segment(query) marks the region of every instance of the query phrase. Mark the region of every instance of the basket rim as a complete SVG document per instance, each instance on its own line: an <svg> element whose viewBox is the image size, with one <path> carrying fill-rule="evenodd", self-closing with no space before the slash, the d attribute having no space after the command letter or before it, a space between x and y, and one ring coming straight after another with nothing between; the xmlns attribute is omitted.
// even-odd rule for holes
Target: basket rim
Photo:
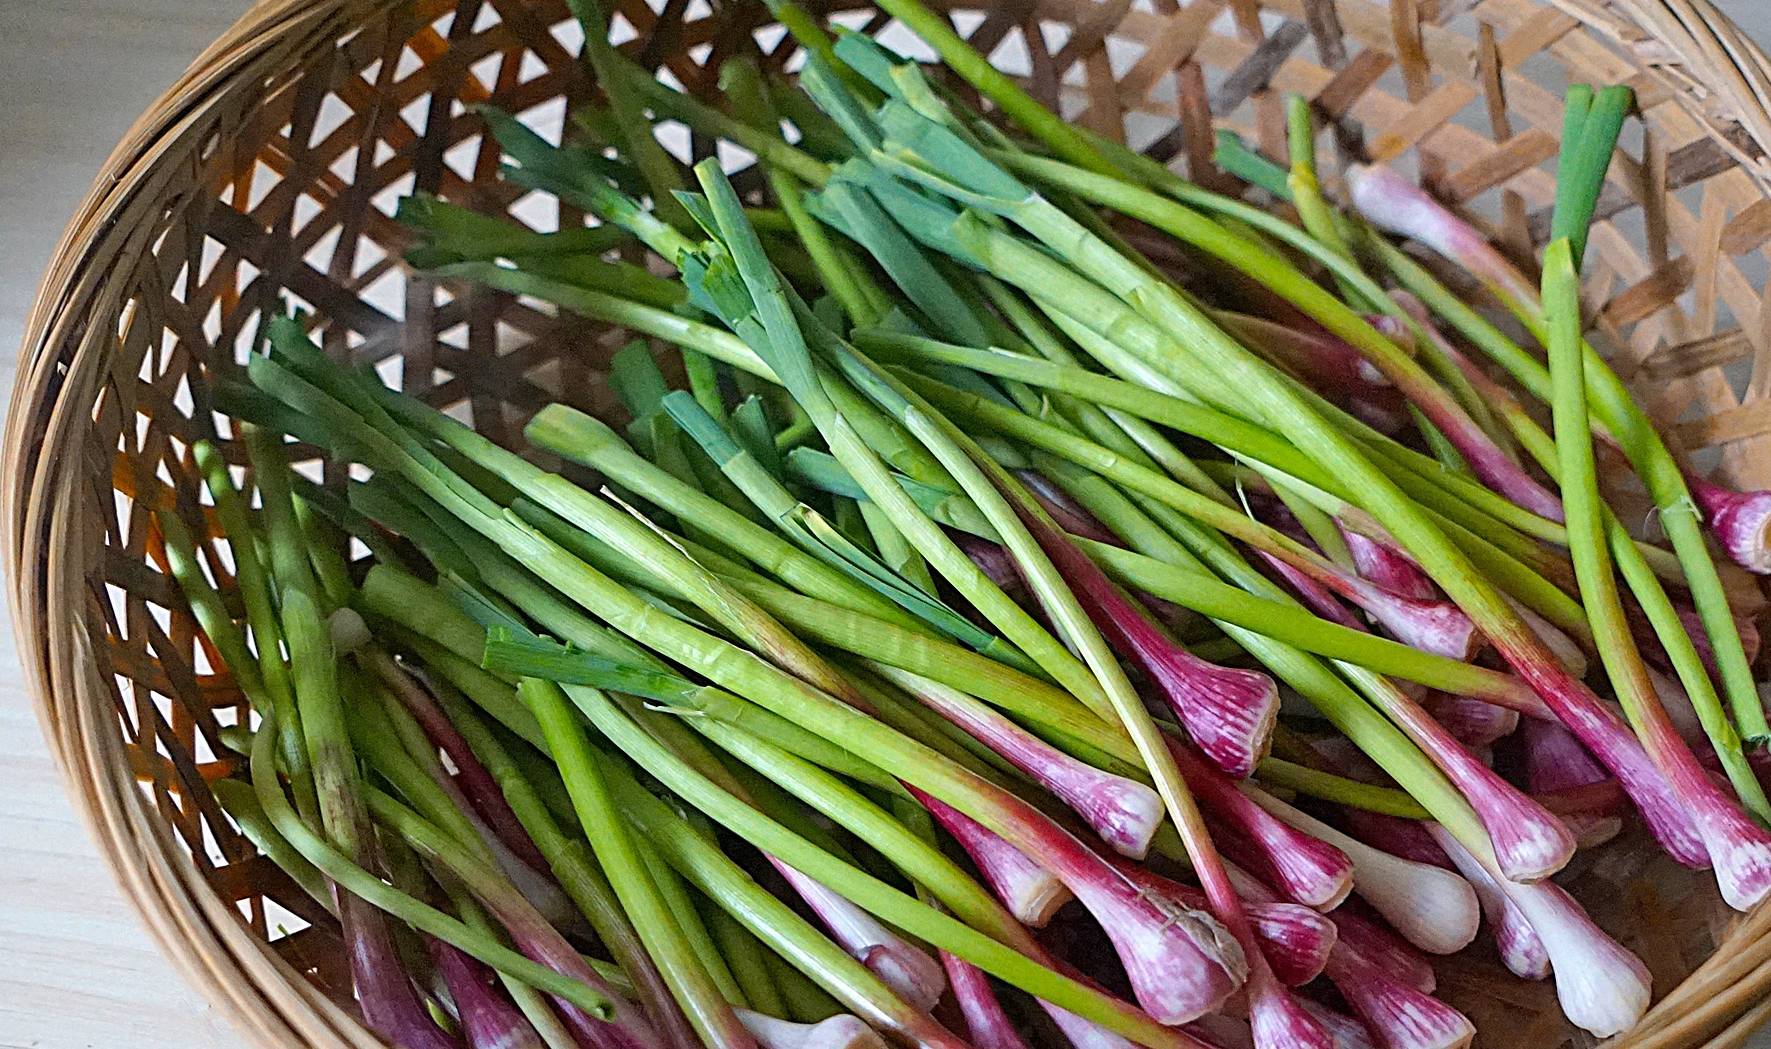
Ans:
<svg viewBox="0 0 1771 1049"><path fill-rule="evenodd" d="M107 280L115 260L128 257L165 218L155 194L195 160L212 131L216 111L232 92L282 76L365 20L409 0L257 0L142 112L106 159L58 240L26 316L0 453L0 531L9 610L27 691L74 808L129 903L171 964L235 1030L262 1046L303 1045L372 1049L382 1044L345 1010L293 970L211 887L133 782L112 702L87 647L83 563L73 514L83 480L83 457L72 453L90 426L90 396L111 340L89 317L114 317L123 291ZM1645 78L1657 85L1771 197L1771 57L1710 0L1538 0L1612 43ZM1761 936L1771 935L1771 903L1738 920ZM1262 0L1298 19L1318 0ZM937 10L988 7L991 0L933 0ZM1771 1016L1770 1001L1744 1009L1746 1018ZM1727 1035L1741 1034L1737 1008L1727 1013ZM1719 74L1713 80L1695 76L1693 67ZM1625 1047L1635 1040L1627 1035L1606 1044Z"/></svg>
<svg viewBox="0 0 1771 1049"><path fill-rule="evenodd" d="M82 594L84 569L71 553L69 459L53 451L76 444L90 422L67 394L90 381L93 343L103 344L102 329L82 322L117 297L105 280L109 261L128 256L159 217L142 202L166 172L189 160L208 133L204 122L220 99L247 78L294 66L305 49L329 44L352 23L400 0L257 0L142 112L101 166L54 248L26 317L0 457L10 481L0 493L0 542L4 543L9 612L26 689L73 808L129 904L172 967L237 1031L261 1046L302 1045L375 1049L383 1044L252 933L207 882L138 789L122 754L122 731L88 648L85 609L63 607L66 598Z"/></svg>

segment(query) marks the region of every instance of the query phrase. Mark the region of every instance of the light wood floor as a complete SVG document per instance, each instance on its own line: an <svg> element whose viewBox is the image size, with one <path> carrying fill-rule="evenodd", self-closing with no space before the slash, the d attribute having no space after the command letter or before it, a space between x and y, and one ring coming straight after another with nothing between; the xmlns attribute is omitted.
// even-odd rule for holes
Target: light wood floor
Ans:
<svg viewBox="0 0 1771 1049"><path fill-rule="evenodd" d="M0 626L0 1049L203 1049L236 1044L236 1038L174 974L130 913L67 803L22 687L10 630ZM36 282L65 221L111 147L145 104L247 5L241 0L0 0L0 205L0 397L11 389L15 348ZM1771 1L1718 0L1760 40L1771 39Z"/></svg>

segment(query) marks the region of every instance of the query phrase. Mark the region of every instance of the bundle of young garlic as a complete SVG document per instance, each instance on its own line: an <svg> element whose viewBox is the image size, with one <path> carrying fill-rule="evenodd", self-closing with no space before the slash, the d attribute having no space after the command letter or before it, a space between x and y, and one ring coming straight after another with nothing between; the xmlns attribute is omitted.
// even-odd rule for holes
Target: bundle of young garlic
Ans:
<svg viewBox="0 0 1771 1049"><path fill-rule="evenodd" d="M913 0L883 0L1008 120L990 125L910 63L857 35L832 41L787 2L776 12L809 52L797 91L728 59L725 110L676 94L626 62L591 18L587 47L608 101L558 147L501 112L482 113L510 158L503 177L593 214L601 225L541 235L422 196L405 203L415 266L537 300L674 345L686 389L673 389L644 342L616 354L610 379L632 420L625 433L562 403L534 415L525 438L572 467L553 473L314 347L300 317L275 320L244 381L221 381L217 404L241 421L257 510L214 444L195 446L233 567L163 513L166 566L260 722L236 738L248 775L216 791L242 829L336 920L363 1020L396 1046L945 1047L1457 1047L1472 1039L1469 1020L1434 997L1433 962L1485 934L1520 979L1552 979L1569 1020L1600 1037L1630 1028L1651 1001L1648 972L1550 878L1638 814L1657 843L1745 910L1771 891L1767 802L1742 744L1769 735L1751 669L1760 591L1742 568L1765 572L1771 493L1734 493L1690 478L1582 332L1576 272L1629 94L1573 90L1541 291L1462 222L1387 169L1356 171L1349 214L1320 195L1309 108L1293 100L1289 172L1228 141L1219 161L1277 199L1266 209L1208 191L1044 111ZM756 153L761 177L749 205L713 161L686 172L656 142L647 112ZM1547 366L1382 234L1410 237L1478 280L1548 351ZM1655 499L1668 548L1629 535L1597 484L1595 442ZM326 488L291 470L285 435L368 472ZM1133 243L1205 264L1212 281L1176 280ZM671 279L609 255L635 240L675 269ZM238 622L214 581L239 587Z"/></svg>

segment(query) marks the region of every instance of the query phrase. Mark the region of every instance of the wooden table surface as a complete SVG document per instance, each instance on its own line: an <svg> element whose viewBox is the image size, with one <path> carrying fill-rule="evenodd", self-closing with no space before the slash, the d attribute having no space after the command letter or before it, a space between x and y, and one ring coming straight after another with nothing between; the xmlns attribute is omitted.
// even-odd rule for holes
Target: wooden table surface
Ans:
<svg viewBox="0 0 1771 1049"><path fill-rule="evenodd" d="M237 1038L173 972L128 908L69 805L24 691L10 628L0 634L0 1049L200 1049L237 1044ZM146 104L247 6L246 0L0 0L0 197L0 393L10 392L20 332L37 280L66 220L111 147ZM1764 0L1718 0L1756 39L1771 40L1771 4ZM1754 1042L1771 1049L1771 1036Z"/></svg>

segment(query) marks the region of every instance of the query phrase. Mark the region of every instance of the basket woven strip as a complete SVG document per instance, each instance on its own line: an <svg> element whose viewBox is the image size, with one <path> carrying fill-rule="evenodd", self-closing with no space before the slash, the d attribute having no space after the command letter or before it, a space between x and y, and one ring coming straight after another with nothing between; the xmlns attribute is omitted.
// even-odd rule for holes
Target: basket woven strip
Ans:
<svg viewBox="0 0 1771 1049"><path fill-rule="evenodd" d="M103 851L170 957L254 1043L268 1045L374 1046L354 1017L333 934L312 904L229 825L207 784L238 769L219 733L250 713L169 584L151 510L174 508L201 538L217 532L189 452L193 440L213 438L239 463L232 425L213 411L212 384L242 361L266 313L288 300L314 312L328 352L377 365L386 377L514 447L529 413L556 399L614 419L604 370L624 336L501 294L432 283L399 263L406 238L391 216L398 198L419 189L546 229L582 224L582 214L515 193L495 178L499 156L470 107L489 100L545 126L597 95L564 0L275 0L249 11L124 137L57 248L29 323L5 445L4 548L21 654L48 740ZM1564 82L1629 82L1640 95L1643 133L1620 149L1602 200L1584 301L1620 368L1699 462L1739 486L1771 486L1771 333L1763 292L1771 230L1771 62L1702 0L1103 0L1016 0L983 8L948 4L955 27L1069 119L1146 151L1211 186L1228 185L1209 162L1215 128L1229 128L1276 155L1283 150L1282 94L1304 93L1325 120L1330 189L1349 162L1390 161L1418 174L1525 263L1546 232ZM1568 886L1652 967L1662 999L1640 1029L1617 1042L1638 1049L1737 1046L1771 1011L1771 912L1731 916L1706 882L1633 841L1584 859ZM795 49L756 3L619 0L614 39L639 61L690 91L708 91L723 59L754 42L767 64L793 69ZM1443 993L1477 1020L1484 1046L1587 1044L1561 1020L1551 985L1519 983L1477 950L1442 965ZM915 51L900 29L871 11L832 4L824 16ZM207 562L224 591L232 583L225 541L205 537ZM316 479L341 481L338 469L311 460Z"/></svg>

